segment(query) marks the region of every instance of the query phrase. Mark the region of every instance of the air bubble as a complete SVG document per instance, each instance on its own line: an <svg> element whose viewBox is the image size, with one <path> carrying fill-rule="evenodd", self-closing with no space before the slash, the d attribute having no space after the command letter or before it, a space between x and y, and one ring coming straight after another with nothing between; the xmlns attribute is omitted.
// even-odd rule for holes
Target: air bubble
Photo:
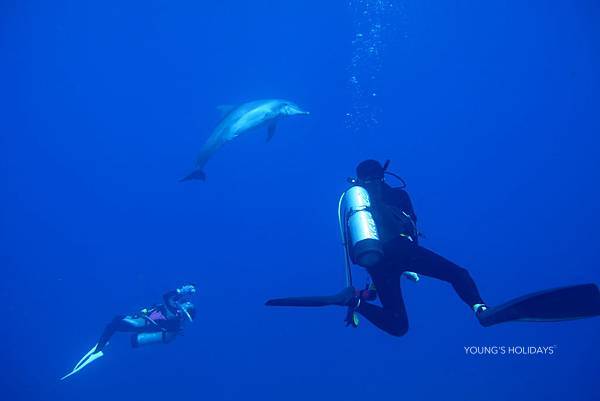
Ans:
<svg viewBox="0 0 600 401"><path fill-rule="evenodd" d="M379 85L378 78L382 62L381 57L382 49L385 45L384 37L390 26L388 20L391 16L393 3L400 0L354 0L349 2L354 18L354 26L355 34L352 40L352 53L351 60L348 70L350 77L348 81L351 93L351 111L346 114L346 126L357 132L366 130L379 122L378 115L379 111L378 100Z"/></svg>

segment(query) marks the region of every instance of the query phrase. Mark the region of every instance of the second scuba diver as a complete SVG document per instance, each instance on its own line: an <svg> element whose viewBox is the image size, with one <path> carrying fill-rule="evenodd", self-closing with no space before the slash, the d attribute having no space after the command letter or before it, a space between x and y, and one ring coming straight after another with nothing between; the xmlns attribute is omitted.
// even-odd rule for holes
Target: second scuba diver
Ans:
<svg viewBox="0 0 600 401"><path fill-rule="evenodd" d="M70 373L61 378L62 380L76 373L95 360L103 356L103 351L111 338L116 332L131 332L131 345L135 348L146 345L172 342L181 332L186 321L192 322L195 316L195 307L189 298L197 292L194 285L189 284L168 292L163 295L164 304L155 305L142 309L136 313L128 315L117 315L105 328L97 343L78 363Z"/></svg>
<svg viewBox="0 0 600 401"><path fill-rule="evenodd" d="M376 160L365 160L356 167L357 179L351 180L352 186L342 195L338 212L342 237L345 248L348 287L338 294L330 296L295 297L268 300L266 306L317 306L336 305L348 307L347 324L357 327L356 312L363 316L379 328L394 336L403 336L408 330L408 319L401 291L400 280L403 274L417 282L419 274L447 282L452 285L457 295L473 310L483 327L510 321L551 321L575 319L600 315L600 293L595 283L558 288L527 295L492 308L488 307L480 295L476 285L468 271L443 257L419 245L419 233L417 229L417 219L409 195L403 188L393 188L385 182L385 174L391 174L402 181L400 177L386 171L389 161L382 165ZM360 292L352 287L350 260L366 269L374 283ZM379 296L381 306L372 303Z"/></svg>

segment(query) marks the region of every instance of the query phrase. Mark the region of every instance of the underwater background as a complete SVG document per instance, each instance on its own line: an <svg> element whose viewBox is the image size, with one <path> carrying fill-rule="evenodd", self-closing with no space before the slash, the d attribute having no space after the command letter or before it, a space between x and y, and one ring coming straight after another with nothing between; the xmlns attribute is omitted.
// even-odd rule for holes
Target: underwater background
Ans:
<svg viewBox="0 0 600 401"><path fill-rule="evenodd" d="M360 159L392 160L390 169L405 178L425 237L421 243L470 270L485 300L492 305L532 291L575 283L600 282L600 207L600 4L595 0L475 2L417 0L341 1L65 1L1 0L0 5L0 203L1 399L6 400L308 400L599 400L600 318L551 324L506 324L483 329L448 284L424 277L419 283L402 282L411 327L405 338L392 338L363 320L357 330L343 327L344 308L272 309L263 306L265 299L281 296L335 293L344 286L342 250L337 227L337 200ZM173 344L131 350L128 335L116 334L103 358L66 382L58 381L96 340L111 318L160 301L163 292L189 282L197 283L197 320ZM220 118L217 106L273 97L293 100L312 115L282 120L272 141L265 145L266 130L253 132L227 145L206 165L207 182L177 182L192 169L196 154ZM466 355L468 346L553 346L553 355ZM355 268L357 286L364 284L365 275Z"/></svg>

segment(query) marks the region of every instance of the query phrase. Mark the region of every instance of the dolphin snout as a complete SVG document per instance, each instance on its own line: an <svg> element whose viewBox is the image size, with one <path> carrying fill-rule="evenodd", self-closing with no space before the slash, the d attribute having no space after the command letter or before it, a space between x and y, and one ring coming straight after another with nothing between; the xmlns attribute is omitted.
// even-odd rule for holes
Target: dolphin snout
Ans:
<svg viewBox="0 0 600 401"><path fill-rule="evenodd" d="M290 115L309 115L310 113L310 112L297 108L290 110Z"/></svg>
<svg viewBox="0 0 600 401"><path fill-rule="evenodd" d="M307 111L303 110L298 106L294 104L288 104L284 106L282 110L282 114L291 115L308 115L311 114Z"/></svg>

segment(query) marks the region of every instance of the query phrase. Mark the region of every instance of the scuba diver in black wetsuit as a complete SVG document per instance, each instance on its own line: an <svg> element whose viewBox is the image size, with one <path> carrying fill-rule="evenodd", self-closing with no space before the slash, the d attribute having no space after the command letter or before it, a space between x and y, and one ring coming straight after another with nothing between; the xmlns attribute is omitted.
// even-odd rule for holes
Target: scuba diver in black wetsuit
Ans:
<svg viewBox="0 0 600 401"><path fill-rule="evenodd" d="M450 283L459 297L472 309L483 326L488 326L509 321L551 321L575 319L600 315L600 293L596 284L587 284L548 290L524 296L492 308L486 305L468 271L443 257L419 245L419 233L417 229L417 219L409 195L403 188L393 188L384 181L385 174L390 174L403 181L400 177L386 171L389 161L382 165L374 160L366 160L357 165L357 179L351 179L352 187L342 195L338 212L342 237L345 248L348 287L336 295L283 298L266 301L268 306L316 306L339 305L348 307L346 324L356 327L358 323L356 313L363 316L379 328L394 336L403 336L408 331L408 321L401 290L400 279L404 275L415 281L419 280L419 274ZM352 287L350 261L365 268L375 284L358 292ZM378 296L381 302L381 306L372 303Z"/></svg>
<svg viewBox="0 0 600 401"><path fill-rule="evenodd" d="M132 332L131 345L135 348L145 345L171 342L180 334L186 321L192 322L195 316L195 305L188 299L197 292L195 286L189 284L168 292L163 295L164 304L160 304L145 308L134 314L128 315L118 315L106 326L97 344L84 356L70 373L61 378L62 380L76 373L95 360L103 356L104 349L115 332Z"/></svg>
<svg viewBox="0 0 600 401"><path fill-rule="evenodd" d="M477 312L487 309L472 278L467 270L418 244L419 234L417 228L417 218L408 193L402 188L393 188L384 181L385 168L378 162L373 160L367 160L357 165L357 182L366 189L369 195L371 212L374 220L377 224L378 232L382 247L383 255L379 262L367 268L383 307L365 301L371 300L376 296L371 286L371 291L363 292L346 301L359 313L381 329L395 336L402 336L408 331L408 320L401 292L400 277L407 272L410 278L417 279L419 274L441 280L450 283L460 298L471 308Z"/></svg>

